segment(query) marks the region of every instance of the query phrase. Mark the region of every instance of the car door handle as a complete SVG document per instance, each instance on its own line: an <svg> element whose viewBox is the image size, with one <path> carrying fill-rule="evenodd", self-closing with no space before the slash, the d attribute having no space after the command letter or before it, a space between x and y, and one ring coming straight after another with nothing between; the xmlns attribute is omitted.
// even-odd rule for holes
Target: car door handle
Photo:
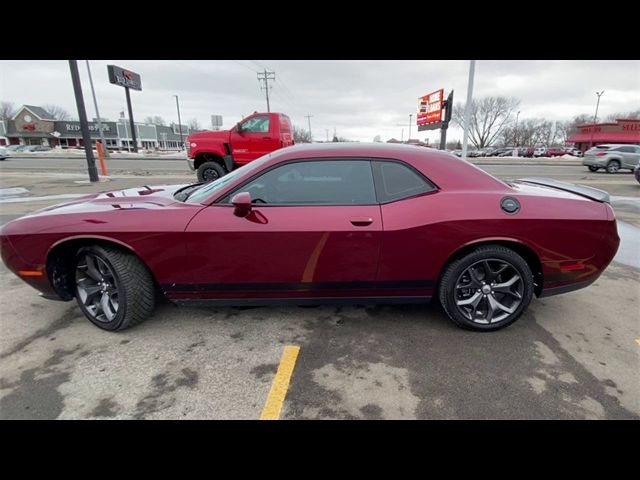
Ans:
<svg viewBox="0 0 640 480"><path fill-rule="evenodd" d="M373 219L371 217L367 217L361 216L363 217L351 217L350 222L355 226L367 226L373 223Z"/></svg>

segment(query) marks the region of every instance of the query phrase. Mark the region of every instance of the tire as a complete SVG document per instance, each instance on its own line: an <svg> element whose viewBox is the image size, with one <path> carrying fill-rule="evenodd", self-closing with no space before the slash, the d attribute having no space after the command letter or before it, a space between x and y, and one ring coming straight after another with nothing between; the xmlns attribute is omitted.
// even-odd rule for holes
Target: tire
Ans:
<svg viewBox="0 0 640 480"><path fill-rule="evenodd" d="M113 331L125 330L142 322L152 314L155 304L155 290L152 275L144 263L135 254L112 247L104 247L95 245L81 248L76 255L74 278L76 282L76 300L86 317L95 325L104 330ZM100 280L109 284L109 286L103 286ZM94 268L88 268L89 261Z"/></svg>
<svg viewBox="0 0 640 480"><path fill-rule="evenodd" d="M463 257L452 262L446 266L440 282L438 294L440 302L451 321L461 328L478 331L495 331L514 323L527 308L533 296L534 284L532 272L526 261L511 249L497 245L480 246ZM470 269L474 270L476 276L484 273L484 262L488 262L490 270L494 270L488 279L505 263L508 267L494 279L500 290L493 291L492 283L486 284L482 283L487 276L480 277L477 285L469 283L469 287L456 288L460 285L465 285L465 279L476 281L467 274ZM509 286L505 287L514 277L520 277ZM507 309L495 309L496 304ZM459 306L459 302L467 302L467 305ZM474 292L476 286L482 287ZM502 294L507 290L514 292ZM484 291L485 287L492 291ZM477 301L471 302L475 296ZM465 311L468 307L472 312ZM483 313L485 318L481 318Z"/></svg>
<svg viewBox="0 0 640 480"><path fill-rule="evenodd" d="M612 160L607 164L606 169L607 173L612 174L617 173L620 168L620 162L617 160Z"/></svg>
<svg viewBox="0 0 640 480"><path fill-rule="evenodd" d="M225 175L226 173L225 169L217 163L212 161L207 161L200 165L197 170L197 177L200 182L209 182L217 179Z"/></svg>
<svg viewBox="0 0 640 480"><path fill-rule="evenodd" d="M599 167L595 166L591 165L593 166L588 166L588 169L592 172L597 172L599 169Z"/></svg>

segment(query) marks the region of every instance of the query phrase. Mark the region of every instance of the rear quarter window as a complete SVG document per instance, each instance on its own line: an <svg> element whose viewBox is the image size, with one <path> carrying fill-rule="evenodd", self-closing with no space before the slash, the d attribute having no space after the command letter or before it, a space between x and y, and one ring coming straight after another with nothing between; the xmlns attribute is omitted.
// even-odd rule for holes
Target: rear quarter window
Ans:
<svg viewBox="0 0 640 480"><path fill-rule="evenodd" d="M437 189L435 185L419 173L404 163L396 161L374 161L372 163L376 188L376 193L380 203L385 203L435 191Z"/></svg>

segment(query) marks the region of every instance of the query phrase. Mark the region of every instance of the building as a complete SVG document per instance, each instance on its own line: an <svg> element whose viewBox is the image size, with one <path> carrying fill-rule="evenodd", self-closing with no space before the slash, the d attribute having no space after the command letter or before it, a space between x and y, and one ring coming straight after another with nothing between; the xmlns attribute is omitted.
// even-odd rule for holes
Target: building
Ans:
<svg viewBox="0 0 640 480"><path fill-rule="evenodd" d="M30 105L23 105L11 119L4 121L0 121L0 145L40 145L64 148L83 148L84 144L82 137L80 121L58 121L42 108ZM179 149L181 141L179 125L163 126L136 122L135 126L138 149L157 149L166 150ZM110 150L129 150L132 146L131 130L129 120L121 117L118 122L100 121L107 146ZM99 127L97 121L89 122L89 131L93 146L100 138ZM188 134L193 133L186 125L181 125L183 142Z"/></svg>
<svg viewBox="0 0 640 480"><path fill-rule="evenodd" d="M640 119L617 119L612 123L586 124L576 126L578 132L572 135L567 139L567 143L574 143L576 147L583 152L594 145L611 143L620 144L640 144Z"/></svg>

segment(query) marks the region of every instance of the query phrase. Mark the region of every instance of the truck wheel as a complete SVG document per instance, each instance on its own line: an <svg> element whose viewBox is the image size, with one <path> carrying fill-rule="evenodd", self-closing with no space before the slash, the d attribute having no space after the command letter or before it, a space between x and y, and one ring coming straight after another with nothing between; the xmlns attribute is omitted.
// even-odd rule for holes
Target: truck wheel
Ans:
<svg viewBox="0 0 640 480"><path fill-rule="evenodd" d="M217 163L209 161L202 164L198 167L197 172L197 177L200 182L210 182L223 176L227 173L222 166Z"/></svg>

